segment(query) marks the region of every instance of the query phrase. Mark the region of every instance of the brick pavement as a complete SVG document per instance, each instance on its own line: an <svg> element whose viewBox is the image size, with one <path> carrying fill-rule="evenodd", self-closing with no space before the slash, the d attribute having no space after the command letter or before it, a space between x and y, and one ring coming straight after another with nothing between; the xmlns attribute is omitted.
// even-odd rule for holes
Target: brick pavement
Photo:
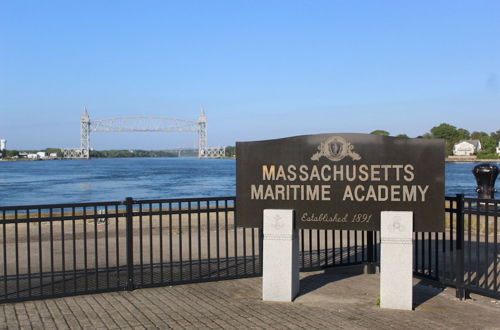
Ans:
<svg viewBox="0 0 500 330"><path fill-rule="evenodd" d="M500 302L481 297L463 302L455 299L451 289L442 290L415 282L415 298L416 306L414 312L383 310L376 306L379 280L378 275L355 275L344 272L315 272L302 274L301 295L292 303L261 302L261 278L254 278L136 290L132 292L116 292L0 305L0 329L68 329L149 329L153 328L196 329L225 329L248 328L285 329L404 329L408 328L417 329L500 329Z"/></svg>

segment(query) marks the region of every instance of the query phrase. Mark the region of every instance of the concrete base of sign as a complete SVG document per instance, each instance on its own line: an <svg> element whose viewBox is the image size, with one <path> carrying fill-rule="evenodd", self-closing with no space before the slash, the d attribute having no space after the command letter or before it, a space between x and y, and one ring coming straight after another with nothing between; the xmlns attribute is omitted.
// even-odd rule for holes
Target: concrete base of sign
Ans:
<svg viewBox="0 0 500 330"><path fill-rule="evenodd" d="M383 211L381 214L381 249L380 256L381 260L380 273L380 306L383 308L407 310L412 310L413 296L412 272L413 256L412 248L413 230L413 212L399 211Z"/></svg>
<svg viewBox="0 0 500 330"><path fill-rule="evenodd" d="M264 301L270 301L291 302L299 292L299 248L298 235L294 225L294 214L293 210L278 210L264 209L263 226L263 232L264 236L263 247L263 289L262 296Z"/></svg>

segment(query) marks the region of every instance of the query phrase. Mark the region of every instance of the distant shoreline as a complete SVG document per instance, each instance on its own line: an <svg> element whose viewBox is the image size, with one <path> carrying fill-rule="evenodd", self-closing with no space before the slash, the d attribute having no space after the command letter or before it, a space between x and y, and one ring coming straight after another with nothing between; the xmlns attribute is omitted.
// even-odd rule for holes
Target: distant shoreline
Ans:
<svg viewBox="0 0 500 330"><path fill-rule="evenodd" d="M445 162L456 163L484 163L489 162L500 163L500 159L487 159L467 158L451 158L447 157L446 159L445 157Z"/></svg>
<svg viewBox="0 0 500 330"><path fill-rule="evenodd" d="M444 162L455 163L483 163L487 162L500 163L500 159L487 159L465 158L451 158L447 157ZM71 160L69 159L60 158L41 160L43 159L28 159L24 158L14 159L8 159L2 158L4 159L0 159L0 162L15 162L22 161L20 162L31 161L36 161L57 160ZM195 157L95 157L94 159L114 159L135 158L197 158ZM234 159L236 158L230 157L219 158L222 159Z"/></svg>
<svg viewBox="0 0 500 330"><path fill-rule="evenodd" d="M10 158L0 158L0 162L35 162L44 161L65 160L63 161L72 160L86 160L88 159L80 158L64 158L42 159L38 159L16 158L18 159ZM182 157L174 156L165 156L163 157L92 157L89 159L129 159L152 158L156 159L161 158L168 158L172 159L185 158L199 158L196 156L180 156ZM220 158L210 158L213 159L236 159L233 157L222 157Z"/></svg>

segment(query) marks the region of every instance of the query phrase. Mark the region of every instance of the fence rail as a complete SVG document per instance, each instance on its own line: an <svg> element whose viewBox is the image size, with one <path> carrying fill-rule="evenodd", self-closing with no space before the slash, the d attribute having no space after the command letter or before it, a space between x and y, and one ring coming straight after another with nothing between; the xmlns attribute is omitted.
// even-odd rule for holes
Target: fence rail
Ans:
<svg viewBox="0 0 500 330"><path fill-rule="evenodd" d="M260 230L255 228L247 229L234 227L234 198L210 198L155 200L135 200L128 198L124 201L116 202L0 207L0 258L3 262L0 271L0 302L13 301L110 291L127 290L143 287L254 276L260 274Z"/></svg>
<svg viewBox="0 0 500 330"><path fill-rule="evenodd" d="M465 198L462 194L452 197L446 197L445 219L446 227L445 233L415 233L414 249L414 270L415 274L439 280L443 283L457 288L457 297L464 298L472 292L498 298L500 294L499 276L500 272L500 258L498 218L500 214L500 200L469 198Z"/></svg>
<svg viewBox="0 0 500 330"><path fill-rule="evenodd" d="M39 205L0 207L0 302L18 301L157 286L257 276L261 276L262 232L257 228L240 228L235 226L235 198L231 197L151 200L132 200L91 203ZM448 227L444 233L414 233L414 271L416 275L428 277L456 287L459 296L466 296L470 291L497 297L499 293L498 275L499 271L498 227L499 201L471 199L459 195L446 198L445 220ZM377 262L379 258L379 236L377 232L338 230L323 230L303 229L299 231L300 260L301 270L305 271L347 265Z"/></svg>

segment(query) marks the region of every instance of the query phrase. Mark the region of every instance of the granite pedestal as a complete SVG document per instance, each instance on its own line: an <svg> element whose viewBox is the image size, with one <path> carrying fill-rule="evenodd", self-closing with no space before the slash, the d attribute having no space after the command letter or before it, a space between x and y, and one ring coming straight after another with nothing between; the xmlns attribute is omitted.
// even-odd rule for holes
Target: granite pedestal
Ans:
<svg viewBox="0 0 500 330"><path fill-rule="evenodd" d="M413 232L413 213L405 211L383 211L381 214L381 249L380 256L381 260L380 273L380 304L381 308L408 310L412 310L413 296L413 287L412 280L413 272L412 268L413 262L413 250L412 246Z"/></svg>
<svg viewBox="0 0 500 330"><path fill-rule="evenodd" d="M263 250L263 283L262 296L264 301L271 301L290 302L295 298L299 291L299 248L298 235L294 225L294 214L293 210L282 210L264 209L263 228L264 233Z"/></svg>

